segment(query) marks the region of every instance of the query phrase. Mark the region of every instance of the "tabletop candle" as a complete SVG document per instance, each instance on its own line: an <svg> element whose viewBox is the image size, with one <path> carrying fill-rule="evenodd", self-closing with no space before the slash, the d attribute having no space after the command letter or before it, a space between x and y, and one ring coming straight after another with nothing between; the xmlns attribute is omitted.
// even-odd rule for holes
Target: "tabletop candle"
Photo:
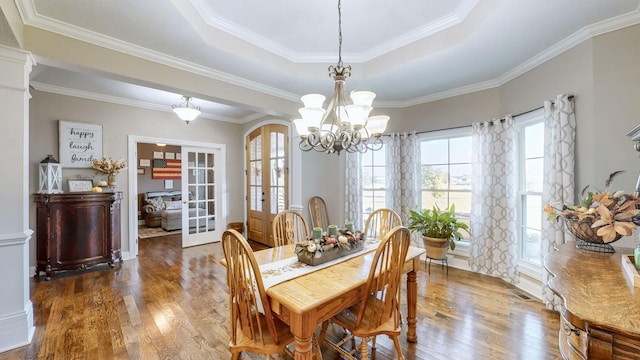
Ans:
<svg viewBox="0 0 640 360"><path fill-rule="evenodd" d="M347 222L345 222L345 226L346 230L349 230L347 231L353 232L354 230L353 222L349 221Z"/></svg>
<svg viewBox="0 0 640 360"><path fill-rule="evenodd" d="M322 238L322 228L316 227L314 227L312 231L312 235L314 240L318 240Z"/></svg>
<svg viewBox="0 0 640 360"><path fill-rule="evenodd" d="M328 228L328 235L331 236L337 236L337 225L329 225Z"/></svg>

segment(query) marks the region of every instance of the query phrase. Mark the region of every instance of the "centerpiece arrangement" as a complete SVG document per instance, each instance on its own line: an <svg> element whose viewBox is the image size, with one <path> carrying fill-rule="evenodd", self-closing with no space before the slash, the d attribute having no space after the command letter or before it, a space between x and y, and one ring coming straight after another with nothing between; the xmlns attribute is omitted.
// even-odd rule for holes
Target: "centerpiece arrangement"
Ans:
<svg viewBox="0 0 640 360"><path fill-rule="evenodd" d="M640 223L640 200L636 194L629 194L622 191L612 192L608 190L613 178L624 171L617 171L610 174L606 181L604 190L586 191L592 186L588 185L581 191L582 201L577 205L570 205L564 204L554 206L548 203L544 210L549 220L554 221L563 218L568 230L579 240L576 247L593 251L612 253L616 250L609 244L625 236L630 236Z"/></svg>
<svg viewBox="0 0 640 360"><path fill-rule="evenodd" d="M309 265L318 265L352 253L363 249L365 240L365 234L359 231L354 231L352 223L347 223L344 229L338 229L336 225L329 225L328 232L324 232L319 228L314 228L312 238L296 244L295 251L299 261Z"/></svg>
<svg viewBox="0 0 640 360"><path fill-rule="evenodd" d="M102 185L103 181L99 182L99 186L116 186L115 175L126 168L127 164L125 160L115 160L108 158L103 157L102 159L98 160L94 160L91 167L96 170L98 174L107 174L107 184Z"/></svg>

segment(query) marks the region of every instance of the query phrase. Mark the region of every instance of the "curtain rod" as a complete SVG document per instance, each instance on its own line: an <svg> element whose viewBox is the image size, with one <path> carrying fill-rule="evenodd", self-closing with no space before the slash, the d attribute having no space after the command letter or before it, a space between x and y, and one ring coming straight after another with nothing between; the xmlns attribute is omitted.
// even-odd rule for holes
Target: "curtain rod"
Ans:
<svg viewBox="0 0 640 360"><path fill-rule="evenodd" d="M457 129L458 129L470 127L473 125L465 125L461 126L453 127L442 129L413 132L411 133L420 134L441 131ZM513 118L516 118L544 108L544 106L540 106L540 107L529 110L515 115L512 115ZM572 100L574 99L574 95L569 95L567 99ZM500 118L499 121L503 121L506 119L504 118ZM555 104L555 101L551 101L552 104Z"/></svg>

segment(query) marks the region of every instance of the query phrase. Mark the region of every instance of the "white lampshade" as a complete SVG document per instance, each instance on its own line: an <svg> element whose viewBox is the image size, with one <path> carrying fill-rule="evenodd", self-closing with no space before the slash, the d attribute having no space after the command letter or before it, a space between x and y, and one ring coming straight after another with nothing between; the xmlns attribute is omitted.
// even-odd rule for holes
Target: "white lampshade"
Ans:
<svg viewBox="0 0 640 360"><path fill-rule="evenodd" d="M178 117L181 119L188 122L193 120L202 113L198 110L194 108L178 107L177 107L172 110L178 115Z"/></svg>
<svg viewBox="0 0 640 360"><path fill-rule="evenodd" d="M298 133L300 137L304 138L308 137L310 133L308 129L308 125L306 123L304 119L294 119L293 122Z"/></svg>
<svg viewBox="0 0 640 360"><path fill-rule="evenodd" d="M316 108L322 108L324 102L326 98L324 95L318 94L309 94L302 96L301 99L305 107Z"/></svg>
<svg viewBox="0 0 640 360"><path fill-rule="evenodd" d="M368 118L369 114L373 107L366 105L359 105L353 104L355 105L347 105L346 109L351 124L355 130L358 130L364 126Z"/></svg>
<svg viewBox="0 0 640 360"><path fill-rule="evenodd" d="M320 127L322 120L323 115L325 114L326 110L316 107L306 107L298 109L301 115L310 132L317 131Z"/></svg>
<svg viewBox="0 0 640 360"><path fill-rule="evenodd" d="M364 105L371 106L373 101L376 96L377 95L373 92L369 91L355 91L355 90L350 93L350 96L354 104L359 105Z"/></svg>
<svg viewBox="0 0 640 360"><path fill-rule="evenodd" d="M389 116L383 115L378 115L376 116L369 117L366 123L365 127L371 136L380 136L385 131L387 124L389 120Z"/></svg>

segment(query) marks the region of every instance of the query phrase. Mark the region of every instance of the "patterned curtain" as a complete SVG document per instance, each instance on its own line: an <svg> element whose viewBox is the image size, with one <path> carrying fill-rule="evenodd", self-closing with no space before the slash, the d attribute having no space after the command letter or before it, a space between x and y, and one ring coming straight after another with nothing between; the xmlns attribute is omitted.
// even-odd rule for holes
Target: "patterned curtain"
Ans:
<svg viewBox="0 0 640 360"><path fill-rule="evenodd" d="M574 204L575 145L576 123L574 111L574 104L572 96L561 94L556 97L555 102L544 101L544 178L542 200L543 204L559 203L564 204ZM543 215L542 227L541 249L543 257L553 250L558 245L565 243L571 236L561 222L554 223L546 220ZM544 270L542 276L542 292L543 300L547 308L556 310L560 309L560 299L547 287L548 275Z"/></svg>
<svg viewBox="0 0 640 360"><path fill-rule="evenodd" d="M516 157L515 134L512 117L508 116L502 121L496 120L492 122L476 123L472 124L472 196L473 200L471 211L471 238L469 263L472 270L491 275L500 277L513 283L517 282L517 257L516 200L516 170L514 166Z"/></svg>
<svg viewBox="0 0 640 360"><path fill-rule="evenodd" d="M386 149L386 168L387 206L395 211L400 215L403 225L407 226L409 218L409 210L413 210L417 209L419 201L420 183L420 163L419 142L415 132L410 134L392 134L387 138L385 143Z"/></svg>
<svg viewBox="0 0 640 360"><path fill-rule="evenodd" d="M356 152L357 153L346 153L345 190L345 201L344 205L345 211L345 220L352 221L357 229L363 230L363 224L364 224L362 216L363 211L362 198L362 177L361 154Z"/></svg>

